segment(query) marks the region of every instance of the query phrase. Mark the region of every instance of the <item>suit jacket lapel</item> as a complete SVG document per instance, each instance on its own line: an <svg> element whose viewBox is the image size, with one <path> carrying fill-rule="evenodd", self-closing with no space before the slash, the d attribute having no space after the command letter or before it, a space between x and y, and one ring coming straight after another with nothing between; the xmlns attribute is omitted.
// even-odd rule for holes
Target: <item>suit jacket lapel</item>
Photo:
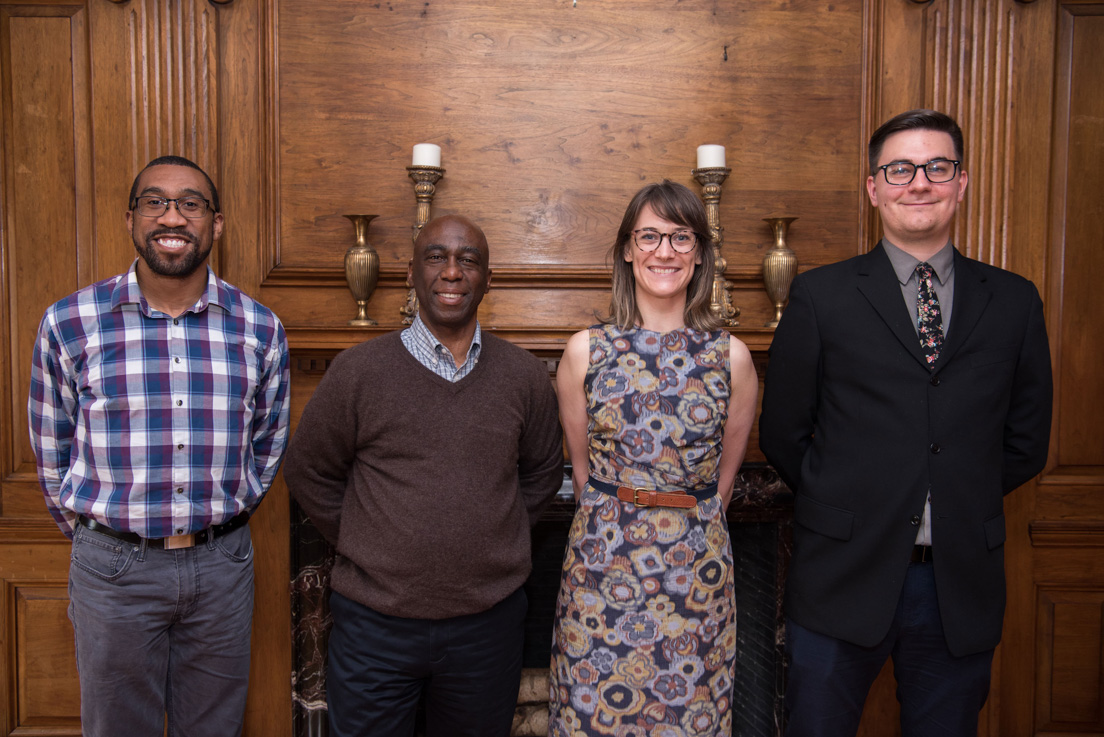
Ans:
<svg viewBox="0 0 1104 737"><path fill-rule="evenodd" d="M991 298L991 291L988 287L985 277L974 267L971 261L955 250L954 255L954 293L951 323L947 328L945 341L935 365L936 370L942 368L962 346L977 324Z"/></svg>
<svg viewBox="0 0 1104 737"><path fill-rule="evenodd" d="M920 346L919 339L902 296L900 285L887 254L880 242L874 249L857 260L857 276L858 288L896 337L921 365L927 366ZM954 310L958 309L957 296ZM957 322L957 315L953 315L953 319Z"/></svg>

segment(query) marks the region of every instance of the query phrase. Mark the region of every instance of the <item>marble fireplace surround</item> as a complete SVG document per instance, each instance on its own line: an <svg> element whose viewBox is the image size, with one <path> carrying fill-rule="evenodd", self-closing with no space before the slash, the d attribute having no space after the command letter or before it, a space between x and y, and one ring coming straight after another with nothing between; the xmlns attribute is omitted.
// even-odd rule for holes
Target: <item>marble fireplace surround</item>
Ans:
<svg viewBox="0 0 1104 737"><path fill-rule="evenodd" d="M733 545L737 603L737 659L734 686L733 736L746 737L770 737L781 734L781 698L783 681L781 593L790 547L793 496L768 465L749 463L741 469L727 514ZM292 582L294 734L298 737L326 737L325 656L329 624L328 579L334 553L296 507L291 529L294 578ZM547 734L548 665L553 614L563 552L575 507L569 479L533 531L534 570L525 586L529 600L523 677L512 733L516 737Z"/></svg>

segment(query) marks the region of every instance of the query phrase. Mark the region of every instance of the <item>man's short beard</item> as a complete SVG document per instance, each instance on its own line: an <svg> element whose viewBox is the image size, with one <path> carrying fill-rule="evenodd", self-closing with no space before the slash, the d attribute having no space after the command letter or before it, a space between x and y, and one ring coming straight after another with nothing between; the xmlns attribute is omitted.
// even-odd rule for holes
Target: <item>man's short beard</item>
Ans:
<svg viewBox="0 0 1104 737"><path fill-rule="evenodd" d="M159 254L152 242L157 238L166 235L176 235L180 238L180 234L169 229L164 229L148 235L144 244L135 241L135 247L139 255L152 272L161 276L183 278L190 276L197 271L209 255L213 244L209 243L202 253L197 241L190 236L185 236L190 243L188 249L177 259L169 260Z"/></svg>

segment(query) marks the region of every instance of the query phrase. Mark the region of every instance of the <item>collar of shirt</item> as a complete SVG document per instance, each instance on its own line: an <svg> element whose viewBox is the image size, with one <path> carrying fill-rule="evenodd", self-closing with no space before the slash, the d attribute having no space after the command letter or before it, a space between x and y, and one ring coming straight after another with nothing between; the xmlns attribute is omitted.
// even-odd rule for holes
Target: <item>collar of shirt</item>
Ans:
<svg viewBox="0 0 1104 737"><path fill-rule="evenodd" d="M120 278L111 296L111 309L116 309L124 304L136 304L145 316L149 317L153 311L150 307L142 294L137 280L136 271L138 259L135 259L127 273ZM232 300L229 290L223 282L216 277L211 267L207 265L208 286L194 306L187 311L197 313L206 309L209 304L215 305L228 312L231 308Z"/></svg>
<svg viewBox="0 0 1104 737"><path fill-rule="evenodd" d="M481 328L477 320L474 334L464 362L457 366L451 353L432 333L417 314L410 327L402 331L401 338L405 347L423 366L440 376L454 382L462 379L474 369L478 361L481 348Z"/></svg>
<svg viewBox="0 0 1104 737"><path fill-rule="evenodd" d="M920 261L916 258L883 238L882 242L899 282L904 286L911 280L915 281L915 270ZM940 284L946 284L952 275L954 263L953 255L954 247L949 241L940 251L927 260Z"/></svg>

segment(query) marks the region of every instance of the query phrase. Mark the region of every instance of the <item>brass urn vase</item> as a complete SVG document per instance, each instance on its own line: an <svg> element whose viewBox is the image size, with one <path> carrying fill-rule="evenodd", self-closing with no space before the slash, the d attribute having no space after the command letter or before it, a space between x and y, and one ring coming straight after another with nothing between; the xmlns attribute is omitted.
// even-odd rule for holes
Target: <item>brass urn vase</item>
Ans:
<svg viewBox="0 0 1104 737"><path fill-rule="evenodd" d="M373 326L379 323L367 316L367 304L376 287L378 280L380 263L379 256L368 240L367 235L370 222L378 216L374 215L344 215L353 223L355 230L355 244L346 251L344 262L345 273L348 286L357 304L357 316L347 323L351 326Z"/></svg>
<svg viewBox="0 0 1104 737"><path fill-rule="evenodd" d="M775 242L763 259L763 276L766 291L774 307L774 317L766 323L765 327L774 328L778 326L783 310L788 300L791 283L796 274L798 262L796 255L787 245L786 238L789 226L797 217L775 217L763 219L771 228Z"/></svg>

